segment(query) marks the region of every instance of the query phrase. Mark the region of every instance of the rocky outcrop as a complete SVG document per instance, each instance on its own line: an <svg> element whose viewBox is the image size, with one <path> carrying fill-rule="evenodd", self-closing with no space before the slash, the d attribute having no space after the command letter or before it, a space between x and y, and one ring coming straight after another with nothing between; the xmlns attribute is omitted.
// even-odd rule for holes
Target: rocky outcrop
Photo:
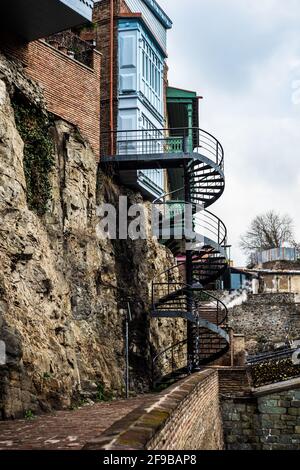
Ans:
<svg viewBox="0 0 300 470"><path fill-rule="evenodd" d="M23 157L23 142L17 130L12 103L16 89L32 103L44 107L40 91L16 66L0 56L0 209L1 213L0 246L0 338L6 345L6 364L0 367L0 418L12 418L24 415L26 411L36 412L70 406L73 400L80 396L97 398L104 388L120 395L124 387L124 324L127 302L131 304L133 319L130 328L130 342L131 388L137 391L146 390L149 384L150 350L156 351L184 337L184 322L180 320L174 322L149 320L151 281L154 275L175 263L172 255L153 239L133 241L111 241L98 238L96 229L97 225L96 206L108 197L116 200L119 194L127 194L131 201L142 201L141 196L117 185L100 172L90 145L82 139L77 130L67 123L54 118L52 132L55 165L51 175L52 194L46 213L40 217L28 208Z"/></svg>

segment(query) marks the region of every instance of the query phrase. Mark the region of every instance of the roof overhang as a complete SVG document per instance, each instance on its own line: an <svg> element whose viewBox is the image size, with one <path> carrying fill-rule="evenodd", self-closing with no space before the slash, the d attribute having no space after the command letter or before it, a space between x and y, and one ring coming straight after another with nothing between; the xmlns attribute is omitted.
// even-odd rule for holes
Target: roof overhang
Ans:
<svg viewBox="0 0 300 470"><path fill-rule="evenodd" d="M163 25L166 29L171 29L173 24L171 20L160 6L156 1L157 0L143 0L144 2L156 17Z"/></svg>
<svg viewBox="0 0 300 470"><path fill-rule="evenodd" d="M28 42L74 27L89 23L92 19L93 5L93 0L2 0L1 7L0 28L2 32L13 34Z"/></svg>
<svg viewBox="0 0 300 470"><path fill-rule="evenodd" d="M186 128L190 126L188 118L188 106L191 105L192 107L192 127L197 128L199 127L199 97L196 92L181 89L172 87L167 87L167 100L169 120L169 128Z"/></svg>

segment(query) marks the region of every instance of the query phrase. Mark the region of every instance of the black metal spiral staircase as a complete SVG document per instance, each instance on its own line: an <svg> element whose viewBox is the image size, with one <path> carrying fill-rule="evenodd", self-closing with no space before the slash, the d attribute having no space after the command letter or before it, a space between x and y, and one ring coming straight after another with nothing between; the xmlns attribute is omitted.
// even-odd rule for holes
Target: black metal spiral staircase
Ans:
<svg viewBox="0 0 300 470"><path fill-rule="evenodd" d="M229 350L229 335L227 331L227 310L225 305L205 289L210 287L225 271L227 267L226 247L227 243L227 230L221 220L207 210L223 193L225 184L224 171L224 153L221 145L211 134L199 129L166 129L151 131L132 131L109 134L102 142L102 166L113 165L121 172L158 168L176 170L183 182L182 187L160 197L153 203L158 214L159 223L156 229L156 234L160 242L169 248L176 257L181 256L183 260L154 279L152 285L152 318L184 318L187 322L187 339L172 345L153 358L153 384L163 381L175 380L183 375L198 370L201 366L212 363L223 356ZM189 215L193 230L183 231Z"/></svg>

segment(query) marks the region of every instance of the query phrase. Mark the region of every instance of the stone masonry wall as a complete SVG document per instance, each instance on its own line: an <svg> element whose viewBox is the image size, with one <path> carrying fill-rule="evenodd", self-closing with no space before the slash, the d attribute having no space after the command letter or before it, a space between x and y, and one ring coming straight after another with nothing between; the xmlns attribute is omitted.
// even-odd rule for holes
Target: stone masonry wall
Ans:
<svg viewBox="0 0 300 470"><path fill-rule="evenodd" d="M287 337L290 339L300 339L300 305L297 300L297 296L293 294L260 294L258 295L249 295L246 302L229 310L229 326L233 329L234 333L245 335L246 349L248 353L253 354L274 349L275 345L279 345L285 342Z"/></svg>
<svg viewBox="0 0 300 470"><path fill-rule="evenodd" d="M260 397L255 397L244 399L223 399L222 404L225 445L228 450L300 450L300 389L295 389L267 395Z"/></svg>
<svg viewBox="0 0 300 470"><path fill-rule="evenodd" d="M136 410L115 424L103 434L86 445L85 449L92 450L140 450L144 449L153 450L221 450L223 446L223 431L220 411L218 377L218 372L205 370L183 380L155 397L152 402L147 402L147 405Z"/></svg>

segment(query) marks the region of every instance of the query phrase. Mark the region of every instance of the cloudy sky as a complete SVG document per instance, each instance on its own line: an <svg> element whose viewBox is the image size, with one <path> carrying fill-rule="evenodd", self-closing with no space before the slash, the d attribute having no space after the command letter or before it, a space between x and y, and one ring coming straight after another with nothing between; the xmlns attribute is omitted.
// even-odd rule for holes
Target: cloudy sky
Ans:
<svg viewBox="0 0 300 470"><path fill-rule="evenodd" d="M300 169L299 165L300 147L300 0L208 0L158 0L174 22L173 30L169 34L169 80L171 85L194 90L206 98L201 103L200 121L201 127L213 133L224 145L226 156L226 190L224 196L211 209L222 218L228 227L230 240L233 246L233 259L238 266L244 264L245 258L238 245L240 234L246 229L253 217L270 209L274 209L282 213L289 213L294 219L296 236L300 242Z"/></svg>

